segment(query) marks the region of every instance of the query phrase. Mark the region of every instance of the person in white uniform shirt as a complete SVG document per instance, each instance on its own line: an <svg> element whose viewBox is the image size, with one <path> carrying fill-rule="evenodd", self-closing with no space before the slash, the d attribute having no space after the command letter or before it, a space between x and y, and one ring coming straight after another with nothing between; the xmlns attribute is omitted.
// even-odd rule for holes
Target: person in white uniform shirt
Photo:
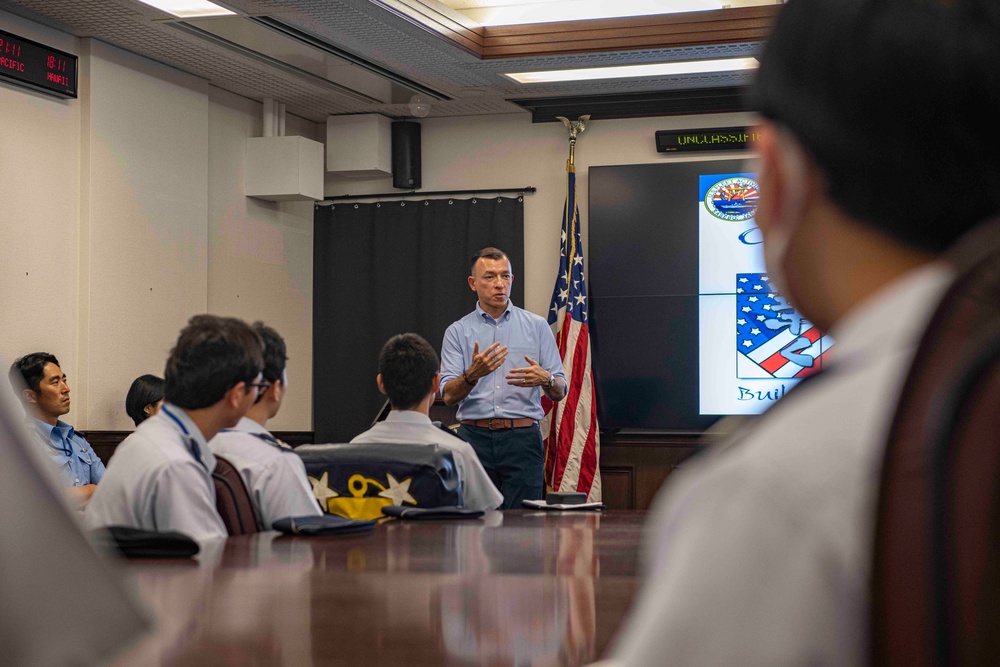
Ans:
<svg viewBox="0 0 1000 667"><path fill-rule="evenodd" d="M91 527L126 526L155 531L178 531L198 540L227 536L226 528L216 509L216 497L211 475L215 467L215 457L206 443L221 430L234 426L252 405L262 387L263 343L258 333L241 320L200 314L192 318L182 331L167 361L165 372L164 403L156 415L146 420L118 446L86 513L87 522Z"/></svg>
<svg viewBox="0 0 1000 667"><path fill-rule="evenodd" d="M382 348L379 359L379 373L376 379L380 391L388 396L392 409L386 419L354 438L351 443L436 444L450 450L453 454L463 490L464 508L475 510L486 510L498 508L503 503L503 497L492 482L471 445L435 425L429 418L429 410L440 387L439 359L430 344L417 334L407 333L392 337Z"/></svg>
<svg viewBox="0 0 1000 667"><path fill-rule="evenodd" d="M755 219L762 233L768 274L801 315L834 337L832 361L816 376L784 397L749 429L710 449L669 478L649 515L650 539L645 548L645 582L609 656L622 665L860 666L869 662L869 595L876 502L885 441L902 384L928 320L954 273L942 257L950 246L1000 212L1000 137L994 125L1000 100L1000 5L996 0L788 0L762 53L753 94L763 121L759 129L759 205Z"/></svg>
<svg viewBox="0 0 1000 667"><path fill-rule="evenodd" d="M277 331L261 322L255 322L253 326L264 342L264 387L253 405L235 427L223 430L208 443L212 451L228 460L239 470L249 490L256 510L265 528L270 528L276 520L287 517L310 516L323 514L308 482L303 461L290 447L273 436L266 428L267 421L277 414L281 407L288 384L286 366L286 344Z"/></svg>

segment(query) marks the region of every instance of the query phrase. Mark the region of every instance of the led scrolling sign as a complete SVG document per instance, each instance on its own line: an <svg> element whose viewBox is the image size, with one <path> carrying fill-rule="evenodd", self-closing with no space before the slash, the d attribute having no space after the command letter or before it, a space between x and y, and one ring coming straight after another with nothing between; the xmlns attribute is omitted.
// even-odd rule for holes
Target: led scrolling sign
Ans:
<svg viewBox="0 0 1000 667"><path fill-rule="evenodd" d="M674 152L694 152L740 150L752 147L761 138L758 130L750 130L745 127L701 129L677 131L669 131L663 130L655 132L655 143L657 152L663 153Z"/></svg>
<svg viewBox="0 0 1000 667"><path fill-rule="evenodd" d="M0 79L63 97L77 98L78 57L4 31L0 31Z"/></svg>

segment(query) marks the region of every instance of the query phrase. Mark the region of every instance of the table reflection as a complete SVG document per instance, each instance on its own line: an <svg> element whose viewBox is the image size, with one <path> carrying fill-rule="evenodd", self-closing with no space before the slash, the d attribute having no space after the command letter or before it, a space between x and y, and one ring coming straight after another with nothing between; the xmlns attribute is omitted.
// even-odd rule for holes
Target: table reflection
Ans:
<svg viewBox="0 0 1000 667"><path fill-rule="evenodd" d="M204 549L197 562L129 561L128 566L141 593L158 620L157 631L119 660L120 665L305 665L397 663L409 665L579 665L599 658L624 615L635 591L635 566L641 525L635 516L565 515L496 512L479 521L419 522L388 521L366 535L320 538L283 537L274 532L231 538Z"/></svg>

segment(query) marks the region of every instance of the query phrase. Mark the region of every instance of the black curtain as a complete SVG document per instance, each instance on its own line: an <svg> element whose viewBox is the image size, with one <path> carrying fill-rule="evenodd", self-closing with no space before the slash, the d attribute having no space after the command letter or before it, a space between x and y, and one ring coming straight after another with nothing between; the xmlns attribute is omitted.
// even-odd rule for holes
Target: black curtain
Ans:
<svg viewBox="0 0 1000 667"><path fill-rule="evenodd" d="M482 247L495 246L509 254L515 277L511 301L523 307L523 247L524 231L522 199L489 198L400 201L370 204L339 203L314 209L313 376L313 425L316 442L346 442L368 427L385 400L376 387L378 353L386 340L397 333L414 332L426 338L439 353L446 326L474 309L477 298L467 285L470 257Z"/></svg>

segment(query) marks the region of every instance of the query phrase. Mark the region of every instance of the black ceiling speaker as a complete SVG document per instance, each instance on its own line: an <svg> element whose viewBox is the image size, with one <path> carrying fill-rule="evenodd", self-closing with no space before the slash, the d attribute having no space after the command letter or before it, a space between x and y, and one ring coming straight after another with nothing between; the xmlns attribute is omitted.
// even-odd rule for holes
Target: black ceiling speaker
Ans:
<svg viewBox="0 0 1000 667"><path fill-rule="evenodd" d="M392 184L394 188L417 189L421 188L421 162L420 125L417 121L395 121L391 124L392 132L392 172L393 180Z"/></svg>

